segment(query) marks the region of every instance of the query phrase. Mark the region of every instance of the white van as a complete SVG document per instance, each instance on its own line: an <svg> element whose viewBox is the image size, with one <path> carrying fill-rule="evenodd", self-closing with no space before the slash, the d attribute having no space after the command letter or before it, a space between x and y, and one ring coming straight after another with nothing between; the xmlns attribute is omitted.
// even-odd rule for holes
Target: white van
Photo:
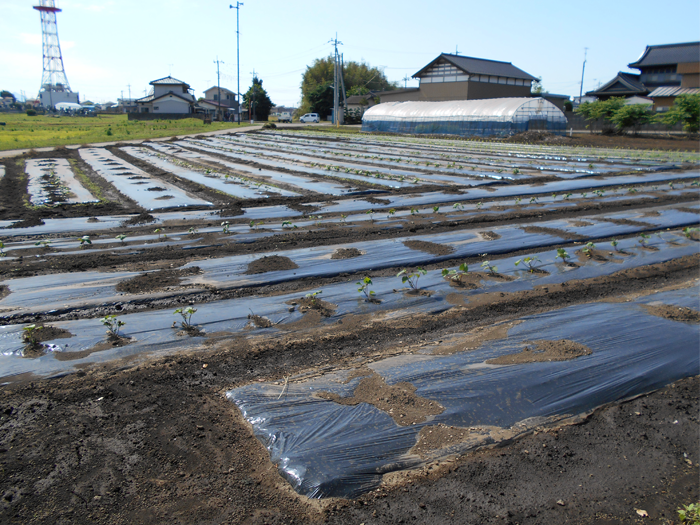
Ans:
<svg viewBox="0 0 700 525"><path fill-rule="evenodd" d="M300 118L300 122L305 123L311 122L314 123L318 123L320 122L320 118L318 114L316 113L307 113Z"/></svg>

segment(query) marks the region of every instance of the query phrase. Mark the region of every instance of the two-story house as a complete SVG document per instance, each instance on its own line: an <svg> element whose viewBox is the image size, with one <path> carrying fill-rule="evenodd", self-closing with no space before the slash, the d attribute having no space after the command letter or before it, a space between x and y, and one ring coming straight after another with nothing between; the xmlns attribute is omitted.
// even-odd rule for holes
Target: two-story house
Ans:
<svg viewBox="0 0 700 525"><path fill-rule="evenodd" d="M153 88L148 96L136 100L139 113L185 114L194 113L194 108L196 101L189 84L169 76L155 80L149 83Z"/></svg>

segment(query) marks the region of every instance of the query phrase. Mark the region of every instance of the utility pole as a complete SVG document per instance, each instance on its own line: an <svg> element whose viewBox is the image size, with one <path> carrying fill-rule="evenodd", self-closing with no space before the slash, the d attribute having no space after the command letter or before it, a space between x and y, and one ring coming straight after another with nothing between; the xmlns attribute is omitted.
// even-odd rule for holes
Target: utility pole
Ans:
<svg viewBox="0 0 700 525"><path fill-rule="evenodd" d="M405 90L407 87L407 81L411 79L406 75L402 80L404 81L405 85Z"/></svg>
<svg viewBox="0 0 700 525"><path fill-rule="evenodd" d="M582 70L582 76L580 89L579 104L581 104L583 86L585 70L585 67L587 59L587 52L588 48L586 46L584 49L584 58Z"/></svg>
<svg viewBox="0 0 700 525"><path fill-rule="evenodd" d="M237 19L237 27L236 31L237 39L237 84L238 118L238 123L240 126L240 109L241 105L240 80L240 70L239 47L239 18L240 6L245 5L241 2L237 1L235 7L232 5L229 6L230 9L236 9L237 13L236 17Z"/></svg>
<svg viewBox="0 0 700 525"><path fill-rule="evenodd" d="M337 128L340 124L339 113L339 94L338 90L340 82L339 79L339 74L343 74L339 70L339 57L338 50L337 46L343 44L337 40L337 32L335 38L328 41L334 45L334 107L333 112L334 122Z"/></svg>
<svg viewBox="0 0 700 525"><path fill-rule="evenodd" d="M225 63L222 61L218 60L218 56L217 55L217 60L213 62L217 64L217 82L218 100L218 104L217 115L219 120L221 120L221 103L220 80L220 71L219 67L220 63Z"/></svg>

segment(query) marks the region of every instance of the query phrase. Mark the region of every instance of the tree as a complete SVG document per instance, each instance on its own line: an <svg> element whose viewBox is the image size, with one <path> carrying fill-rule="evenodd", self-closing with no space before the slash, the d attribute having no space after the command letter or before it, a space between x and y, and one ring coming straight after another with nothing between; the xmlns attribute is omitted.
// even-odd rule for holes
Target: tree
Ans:
<svg viewBox="0 0 700 525"><path fill-rule="evenodd" d="M654 121L654 116L649 110L650 105L638 104L630 104L624 105L615 111L610 119L616 126L619 132L623 132L627 129L632 128L636 134L641 125Z"/></svg>
<svg viewBox="0 0 700 525"><path fill-rule="evenodd" d="M582 115L586 120L593 121L601 120L603 124L603 131L613 132L612 117L617 111L624 106L625 101L625 97L612 97L607 100L598 100L594 102L586 102L578 106L574 113ZM608 124L606 128L606 120Z"/></svg>
<svg viewBox="0 0 700 525"><path fill-rule="evenodd" d="M361 62L350 61L343 64L343 77L347 95L356 94L367 94L371 91L384 91L398 88L398 83L389 81L380 69ZM326 85L332 85L334 78L334 60L332 55L326 58L316 59L312 65L308 66L302 77L301 89L302 93L302 101L300 112L305 113L310 111L319 112L312 109L310 95L320 87Z"/></svg>
<svg viewBox="0 0 700 525"><path fill-rule="evenodd" d="M2 90L1 92L0 90L0 98L12 97L13 103L16 102L16 97L10 92L6 90Z"/></svg>
<svg viewBox="0 0 700 525"><path fill-rule="evenodd" d="M672 108L664 114L658 116L658 120L669 127L673 126L679 122L682 122L684 131L691 133L697 133L700 129L700 94L685 94L677 97Z"/></svg>
<svg viewBox="0 0 700 525"><path fill-rule="evenodd" d="M531 93L539 95L543 94L548 94L548 91L545 90L542 84L541 80L537 80L532 84Z"/></svg>
<svg viewBox="0 0 700 525"><path fill-rule="evenodd" d="M330 82L326 82L318 86L310 92L308 97L309 111L312 112L318 113L322 119L331 114L332 112L334 101L334 91Z"/></svg>
<svg viewBox="0 0 700 525"><path fill-rule="evenodd" d="M270 99L265 89L262 86L263 82L257 76L253 78L253 83L247 92L243 96L243 104L250 107L250 114L251 120L254 114L257 120L267 120L271 110L274 105ZM252 102L252 107L248 106Z"/></svg>

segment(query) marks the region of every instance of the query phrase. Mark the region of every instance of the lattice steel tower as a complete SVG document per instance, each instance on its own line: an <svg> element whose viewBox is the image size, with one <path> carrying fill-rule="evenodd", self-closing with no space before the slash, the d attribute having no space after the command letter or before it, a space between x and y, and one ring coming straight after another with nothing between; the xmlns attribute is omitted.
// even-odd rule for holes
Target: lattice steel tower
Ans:
<svg viewBox="0 0 700 525"><path fill-rule="evenodd" d="M43 60L43 72L39 96L43 105L51 107L60 102L78 102L78 93L72 93L65 73L59 41L57 27L56 14L62 10L55 6L55 0L40 0L40 5L33 7L41 13Z"/></svg>

